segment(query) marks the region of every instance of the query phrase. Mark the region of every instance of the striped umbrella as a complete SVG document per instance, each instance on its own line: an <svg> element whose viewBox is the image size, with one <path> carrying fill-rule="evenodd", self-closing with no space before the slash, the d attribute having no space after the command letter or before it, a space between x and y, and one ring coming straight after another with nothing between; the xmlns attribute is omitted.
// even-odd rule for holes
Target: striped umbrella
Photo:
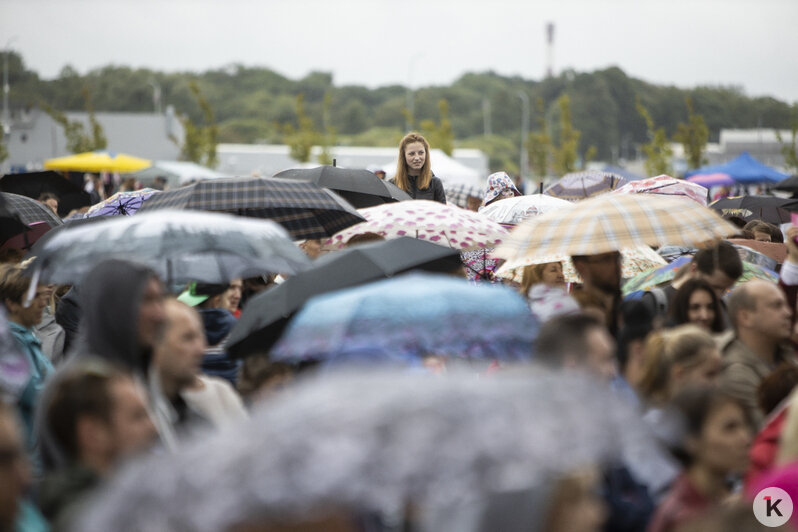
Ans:
<svg viewBox="0 0 798 532"><path fill-rule="evenodd" d="M571 201L576 201L597 195L612 191L626 184L627 180L621 176L610 172L594 171L585 171L567 174L548 188L544 193L551 196Z"/></svg>
<svg viewBox="0 0 798 532"><path fill-rule="evenodd" d="M8 210L17 214L20 220L27 225L37 222L45 222L52 227L62 225L63 221L57 216L47 207L41 203L29 197L11 193L0 192L7 205Z"/></svg>
<svg viewBox="0 0 798 532"><path fill-rule="evenodd" d="M707 205L707 200L708 190L699 184L674 178L664 174L658 176L631 182L617 189L612 193L619 194L648 194L668 196L679 196L688 198L702 205Z"/></svg>
<svg viewBox="0 0 798 532"><path fill-rule="evenodd" d="M617 195L612 194L586 200L569 210L555 211L525 221L512 232L494 252L493 256L513 261L536 256L590 255L644 246L679 245L691 245L723 237L737 232L737 228L724 220L712 210L694 202L681 199L641 194Z"/></svg>
<svg viewBox="0 0 798 532"><path fill-rule="evenodd" d="M276 178L247 177L243 178L222 178L203 181L174 190L160 193L149 198L140 209L142 213L164 208L190 210L219 211L250 217L271 219L284 227L294 239L311 239L327 237L364 220L350 204L331 191L309 182Z"/></svg>
<svg viewBox="0 0 798 532"><path fill-rule="evenodd" d="M445 191L447 202L461 208L466 209L468 208L468 198L473 197L478 198L481 202L485 194L485 187L464 183L453 183L455 184L448 185L444 184Z"/></svg>

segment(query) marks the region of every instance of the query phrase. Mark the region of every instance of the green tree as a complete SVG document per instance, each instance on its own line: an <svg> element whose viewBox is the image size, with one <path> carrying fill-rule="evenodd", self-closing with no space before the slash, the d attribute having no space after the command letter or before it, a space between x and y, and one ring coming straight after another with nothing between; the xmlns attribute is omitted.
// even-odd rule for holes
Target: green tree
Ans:
<svg viewBox="0 0 798 532"><path fill-rule="evenodd" d="M795 104L791 110L790 117L790 124L791 138L789 143L785 143L779 130L774 130L778 140L781 144L781 153L783 154L785 167L792 173L798 172L798 154L796 151L796 142L798 139L798 104Z"/></svg>
<svg viewBox="0 0 798 532"><path fill-rule="evenodd" d="M70 153L80 153L101 150L107 147L107 141L102 126L96 119L91 99L91 93L87 86L81 90L85 109L88 115L90 129L89 133L82 122L69 120L64 113L46 104L43 105L43 109L59 124L63 127L66 140L66 146Z"/></svg>
<svg viewBox="0 0 798 532"><path fill-rule="evenodd" d="M542 98L538 97L535 103L535 108L537 116L538 129L529 134L527 142L527 148L529 156L530 166L534 176L541 180L547 176L549 171L549 155L552 150L552 141L548 131L548 127L545 114L545 106Z"/></svg>
<svg viewBox="0 0 798 532"><path fill-rule="evenodd" d="M648 175L653 176L672 173L670 162L673 152L668 140L665 129L661 127L656 129L652 118L648 111L638 99L636 103L637 112L645 119L649 140L650 141L641 147L646 156L646 160L645 165Z"/></svg>
<svg viewBox="0 0 798 532"><path fill-rule="evenodd" d="M571 118L570 103L570 99L568 95L564 94L557 100L560 116L559 144L553 148L553 164L555 173L561 176L575 170L578 157L578 152L579 140L581 133L573 127Z"/></svg>
<svg viewBox="0 0 798 532"><path fill-rule="evenodd" d="M188 114L178 116L184 128L184 140L181 149L181 159L214 168L218 162L217 152L218 134L218 129L211 106L200 90L199 84L193 80L189 84L189 89L203 116L203 124L197 125Z"/></svg>
<svg viewBox="0 0 798 532"><path fill-rule="evenodd" d="M4 162L9 156L9 154L7 148L4 143L0 142L0 164Z"/></svg>
<svg viewBox="0 0 798 532"><path fill-rule="evenodd" d="M304 105L304 94L301 93L296 96L296 106L297 126L290 124L284 124L282 127L284 133L283 142L289 146L291 157L299 162L306 162L310 161L312 146L319 144L320 135L315 126L311 117L307 115Z"/></svg>
<svg viewBox="0 0 798 532"><path fill-rule="evenodd" d="M322 112L324 128L325 131L323 135L319 135L321 146L321 151L318 157L318 162L323 165L333 165L333 159L330 152L330 147L336 145L336 130L331 124L330 115L330 111L332 99L332 95L329 91L325 96L323 102L323 108Z"/></svg>
<svg viewBox="0 0 798 532"><path fill-rule="evenodd" d="M454 148L454 137L450 120L449 119L449 105L447 99L440 99L438 103L440 121L437 125L434 120L424 120L419 124L422 134L427 140L431 146L440 149L446 154L451 156Z"/></svg>
<svg viewBox="0 0 798 532"><path fill-rule="evenodd" d="M709 130L702 116L694 112L692 99L686 96L685 101L688 113L688 120L687 124L681 123L677 124L677 131L674 137L675 140L683 145L689 169L690 168L698 168L707 162L703 155L709 136Z"/></svg>

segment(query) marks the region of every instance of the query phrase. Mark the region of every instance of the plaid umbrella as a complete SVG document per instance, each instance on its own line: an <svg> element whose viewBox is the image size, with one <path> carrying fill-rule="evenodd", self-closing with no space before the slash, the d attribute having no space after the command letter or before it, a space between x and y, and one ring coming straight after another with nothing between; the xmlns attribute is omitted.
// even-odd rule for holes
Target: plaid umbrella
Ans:
<svg viewBox="0 0 798 532"><path fill-rule="evenodd" d="M275 178L222 178L203 181L174 190L161 193L145 202L141 209L141 213L164 208L228 212L242 216L271 219L284 227L294 239L310 239L327 237L364 220L350 204L332 192L310 182Z"/></svg>
<svg viewBox="0 0 798 532"><path fill-rule="evenodd" d="M117 192L109 198L94 205L87 211L85 217L125 215L131 215L137 212L141 207L144 201L154 194L160 192L151 188L144 188L139 190L131 191Z"/></svg>
<svg viewBox="0 0 798 532"><path fill-rule="evenodd" d="M19 215L13 210L10 207L3 194L0 194L0 243L7 241L7 240L28 230L28 226L20 220Z"/></svg>
<svg viewBox="0 0 798 532"><path fill-rule="evenodd" d="M405 202L393 203L360 210L367 221L356 225L342 231L324 243L324 247L341 249L345 247L351 237L367 233L376 233L388 239L410 236L459 250L489 247L498 243L507 235L507 231L499 225L478 213L428 200L416 200Z"/></svg>
<svg viewBox="0 0 798 532"><path fill-rule="evenodd" d="M37 201L28 197L10 193L0 192L7 205L8 210L17 214L20 220L27 225L42 221L46 222L52 227L62 225L63 221L52 212L49 208Z"/></svg>
<svg viewBox="0 0 798 532"><path fill-rule="evenodd" d="M164 210L133 216L118 216L80 220L51 231L35 244L28 255L36 257L31 266L34 279L30 286L35 288L37 281L59 284L75 284L99 261L114 258L142 263L152 268L169 284L192 281L220 283L239 277L246 277L271 272L295 273L309 267L309 259L289 240L286 231L271 221L251 219L216 213Z"/></svg>
<svg viewBox="0 0 798 532"><path fill-rule="evenodd" d="M707 205L707 200L708 190L699 184L674 178L665 174L646 179L630 182L615 190L613 193L622 194L639 193L672 196L679 196L686 197L702 205Z"/></svg>
<svg viewBox="0 0 798 532"><path fill-rule="evenodd" d="M548 195L571 201L575 201L612 191L626 184L627 180L621 176L610 172L592 171L586 171L567 174L548 188L544 193Z"/></svg>
<svg viewBox="0 0 798 532"><path fill-rule="evenodd" d="M468 209L468 204L467 202L469 197L476 197L481 201L485 193L484 187L463 183L456 183L449 185L444 184L444 185L447 202L464 209Z"/></svg>
<svg viewBox="0 0 798 532"><path fill-rule="evenodd" d="M736 232L737 228L706 207L679 199L641 194L607 195L583 201L567 211L554 211L526 221L517 227L495 252L494 256L512 261L517 261L530 257L550 255L561 256L598 254L618 250L645 246L678 245L689 245L723 237Z"/></svg>
<svg viewBox="0 0 798 532"><path fill-rule="evenodd" d="M381 179L371 172L364 169L347 169L330 166L321 166L314 168L290 169L277 173L274 177L303 181L308 181L329 189L341 196L357 208L371 207L385 203L410 200L410 196L393 184Z"/></svg>

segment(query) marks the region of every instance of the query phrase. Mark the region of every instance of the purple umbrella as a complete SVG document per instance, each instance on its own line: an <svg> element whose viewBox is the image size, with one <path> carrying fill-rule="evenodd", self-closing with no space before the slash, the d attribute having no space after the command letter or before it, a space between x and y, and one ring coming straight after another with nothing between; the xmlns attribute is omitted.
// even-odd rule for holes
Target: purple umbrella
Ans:
<svg viewBox="0 0 798 532"><path fill-rule="evenodd" d="M686 178L687 181L701 185L707 188L717 186L727 186L734 185L736 182L732 177L724 173L713 173L709 174L699 174Z"/></svg>
<svg viewBox="0 0 798 532"><path fill-rule="evenodd" d="M143 188L143 189L132 191L119 192L102 202L96 204L89 209L85 216L87 218L102 216L116 216L123 215L127 216L135 214L146 200L158 191L151 188Z"/></svg>

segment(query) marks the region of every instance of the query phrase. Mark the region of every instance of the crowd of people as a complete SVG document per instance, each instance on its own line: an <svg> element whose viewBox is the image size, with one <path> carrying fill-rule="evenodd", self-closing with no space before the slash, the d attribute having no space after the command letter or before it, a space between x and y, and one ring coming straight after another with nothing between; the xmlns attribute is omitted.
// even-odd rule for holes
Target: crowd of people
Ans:
<svg viewBox="0 0 798 532"><path fill-rule="evenodd" d="M633 407L670 465L642 479L638 463L593 464L594 472L568 471L534 519L542 530L647 530L653 532L684 530L761 530L751 510L753 497L764 487L777 485L798 496L793 465L798 457L798 383L796 305L798 294L798 226L782 230L760 221L743 224L737 237L777 243L787 249L778 283L757 279L739 283L745 269L738 247L724 240L707 244L669 282L632 297L622 297L621 251L569 257L581 283L566 283L562 261L527 265L517 283L470 271L468 254L458 274L474 283L503 283L524 296L539 327L529 363L551 372L580 372ZM0 266L0 380L5 400L0 402L0 530L67 530L121 468L154 453L179 453L184 442L246 422L255 408L266 406L294 382L310 375L324 379L324 364L294 364L274 361L264 352L239 361L226 353L226 341L249 300L283 282L287 275L278 271L219 284L192 282L173 294L153 270L134 261L108 260L97 263L80 283L72 286L32 285L28 257L10 256L15 259ZM403 138L394 183L413 198L447 203L443 182L432 173L427 140L414 132ZM306 525L236 528L242 530L398 530L401 526L387 521L315 521L308 515ZM502 171L488 178L479 210L522 194L511 177ZM448 357L437 353L433 363L412 368L446 379ZM518 369L512 365L495 364L479 370L485 378ZM297 243L314 259L324 251L316 241ZM586 504L566 505L563 488ZM497 530L483 517L480 530ZM407 508L403 517L413 523L414 508ZM48 206L58 198L41 197Z"/></svg>

